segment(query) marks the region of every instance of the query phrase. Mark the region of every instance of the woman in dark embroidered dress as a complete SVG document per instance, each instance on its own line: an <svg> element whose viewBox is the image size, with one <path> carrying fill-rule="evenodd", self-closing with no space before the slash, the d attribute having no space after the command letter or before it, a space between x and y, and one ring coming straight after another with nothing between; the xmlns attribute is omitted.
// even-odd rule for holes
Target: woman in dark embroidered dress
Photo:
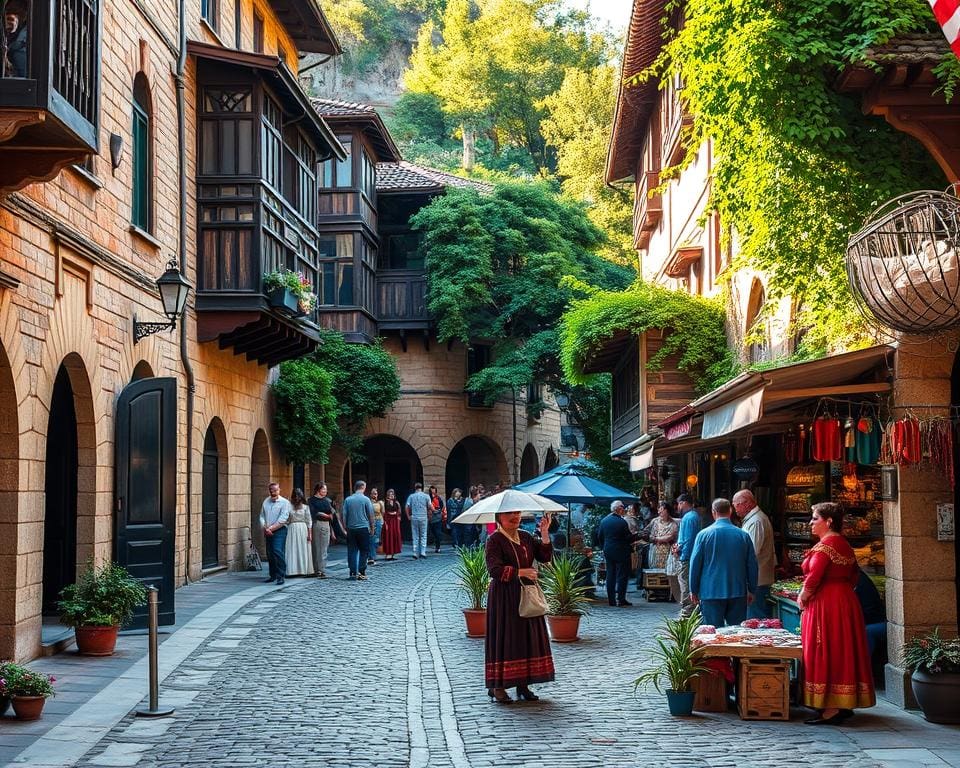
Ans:
<svg viewBox="0 0 960 768"><path fill-rule="evenodd" d="M852 715L855 708L870 707L875 704L875 693L862 609L853 589L859 578L859 568L851 546L840 533L842 526L842 509L837 503L823 502L812 506L811 532L820 541L810 551L803 562L804 584L797 601L801 612L801 630L803 650L804 682L803 698L805 706L818 710L818 715L807 720L808 724L839 724Z"/></svg>
<svg viewBox="0 0 960 768"><path fill-rule="evenodd" d="M497 515L497 529L486 541L486 561L491 580L488 592L485 648L486 654L485 679L489 695L499 703L508 704L514 702L505 689L516 686L519 698L531 701L539 699L529 688L529 684L554 681L554 666L544 617L524 618L519 615L521 578L536 582L538 574L533 561L549 562L553 554L548 531L550 520L549 514L544 515L539 525L540 542L529 533L520 529L521 512L506 512Z"/></svg>

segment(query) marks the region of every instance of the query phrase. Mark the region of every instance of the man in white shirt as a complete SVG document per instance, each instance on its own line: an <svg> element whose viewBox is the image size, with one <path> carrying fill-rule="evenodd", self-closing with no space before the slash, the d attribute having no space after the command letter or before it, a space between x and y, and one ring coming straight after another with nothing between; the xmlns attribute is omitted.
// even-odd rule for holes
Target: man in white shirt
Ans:
<svg viewBox="0 0 960 768"><path fill-rule="evenodd" d="M263 501L260 516L260 523L264 532L268 551L269 576L267 583L275 582L279 585L283 585L286 573L285 544L287 533L287 525L290 513L292 509L289 501L280 495L278 483L269 483L269 496Z"/></svg>
<svg viewBox="0 0 960 768"><path fill-rule="evenodd" d="M415 492L407 498L405 509L407 519L411 522L413 554L413 559L423 559L426 555L428 517L428 510L431 504L429 496L423 492L423 483L415 483Z"/></svg>
<svg viewBox="0 0 960 768"><path fill-rule="evenodd" d="M738 514L742 519L742 530L748 533L753 543L758 563L758 586L755 598L748 607L747 614L748 618L765 618L769 616L767 599L770 592L770 587L775 579L776 558L773 528L768 516L760 509L754 496L750 490L743 489L735 494L732 502Z"/></svg>

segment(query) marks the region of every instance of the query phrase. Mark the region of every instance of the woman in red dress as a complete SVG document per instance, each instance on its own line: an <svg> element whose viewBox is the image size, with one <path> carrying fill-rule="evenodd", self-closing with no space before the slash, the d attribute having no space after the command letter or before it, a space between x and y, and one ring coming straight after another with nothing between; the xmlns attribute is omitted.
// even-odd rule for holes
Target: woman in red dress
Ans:
<svg viewBox="0 0 960 768"><path fill-rule="evenodd" d="M526 618L519 616L521 578L535 582L539 576L533 561L548 562L553 555L548 530L551 517L546 513L539 524L540 542L529 533L520 529L521 512L506 512L497 515L497 530L487 538L485 549L486 562L491 579L488 591L485 648L485 680L489 695L500 704L514 703L505 689L516 686L518 697L532 702L539 698L528 688L531 683L548 682L554 680L554 666L544 617Z"/></svg>
<svg viewBox="0 0 960 768"><path fill-rule="evenodd" d="M804 705L819 711L817 716L807 720L807 724L839 724L854 714L852 709L875 706L875 694L864 621L860 604L853 590L859 578L859 567L850 544L840 533L842 526L842 509L837 503L825 502L812 506L811 532L820 541L808 553L802 564L804 583L797 602L802 612L801 627L803 649Z"/></svg>
<svg viewBox="0 0 960 768"><path fill-rule="evenodd" d="M395 555L400 553L402 549L402 543L400 521L400 515L401 509L394 490L389 488L384 504L383 519L383 525L381 536L383 551L386 560L396 560Z"/></svg>

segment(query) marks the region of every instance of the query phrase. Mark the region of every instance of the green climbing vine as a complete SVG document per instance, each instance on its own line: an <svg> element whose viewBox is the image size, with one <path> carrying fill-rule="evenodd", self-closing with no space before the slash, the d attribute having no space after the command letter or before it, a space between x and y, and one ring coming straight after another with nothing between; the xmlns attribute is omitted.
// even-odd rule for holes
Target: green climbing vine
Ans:
<svg viewBox="0 0 960 768"><path fill-rule="evenodd" d="M920 188L943 188L946 183L943 174L920 144L880 118L862 115L860 97L841 94L835 88L838 75L849 63L864 60L866 50L903 33L938 31L926 0L809 0L800 4L761 0L703 0L698 3L673 2L668 12L675 17L682 7L684 22L679 31L671 31L657 63L633 82L656 75L663 83L678 77L683 81L682 99L695 120L686 139L690 150L699 149L709 138L713 144L711 205L736 235L739 247L736 264L757 268L769 275L768 300L790 295L802 309L798 322L807 329L806 345L825 351L854 343L865 332L853 309L843 263L846 241L870 212L892 196ZM952 98L959 68L945 59L939 68L944 99ZM688 151L684 163L694 162L697 152Z"/></svg>
<svg viewBox="0 0 960 768"><path fill-rule="evenodd" d="M585 364L601 345L621 331L638 335L652 328L670 330L661 349L647 361L648 368L655 370L669 356L679 353L678 368L689 374L697 391L705 392L726 381L734 373L734 364L724 331L724 313L721 301L706 299L639 281L623 292L599 292L574 304L563 317L560 329L560 358L564 373L571 382L584 383L591 378L582 373Z"/></svg>

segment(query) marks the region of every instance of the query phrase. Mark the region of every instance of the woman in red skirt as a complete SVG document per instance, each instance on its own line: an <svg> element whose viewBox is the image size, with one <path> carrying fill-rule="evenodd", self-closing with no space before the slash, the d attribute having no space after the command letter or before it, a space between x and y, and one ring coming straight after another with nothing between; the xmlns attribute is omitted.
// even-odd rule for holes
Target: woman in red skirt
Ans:
<svg viewBox="0 0 960 768"><path fill-rule="evenodd" d="M402 543L400 521L400 515L401 509L394 490L388 488L383 513L383 525L381 533L381 541L384 555L386 560L396 560L395 555L400 553L402 549Z"/></svg>
<svg viewBox="0 0 960 768"><path fill-rule="evenodd" d="M817 716L807 720L808 724L839 724L854 714L853 709L875 706L875 694L864 620L860 604L853 590L859 578L859 567L850 544L840 533L842 526L842 509L837 503L825 502L812 506L811 531L819 540L803 560L804 585L798 597L798 604L802 612L801 625L804 673L804 705L819 711Z"/></svg>
<svg viewBox="0 0 960 768"><path fill-rule="evenodd" d="M528 688L531 683L547 682L554 680L554 666L544 617L526 618L519 616L521 580L537 581L538 573L533 561L548 562L552 557L552 547L548 532L550 517L546 513L540 523L540 542L529 533L520 529L521 512L497 513L497 530L487 538L485 549L486 561L491 580L488 590L485 648L485 680L489 695L498 703L508 704L514 701L504 689L516 686L518 698L535 702L539 697Z"/></svg>

